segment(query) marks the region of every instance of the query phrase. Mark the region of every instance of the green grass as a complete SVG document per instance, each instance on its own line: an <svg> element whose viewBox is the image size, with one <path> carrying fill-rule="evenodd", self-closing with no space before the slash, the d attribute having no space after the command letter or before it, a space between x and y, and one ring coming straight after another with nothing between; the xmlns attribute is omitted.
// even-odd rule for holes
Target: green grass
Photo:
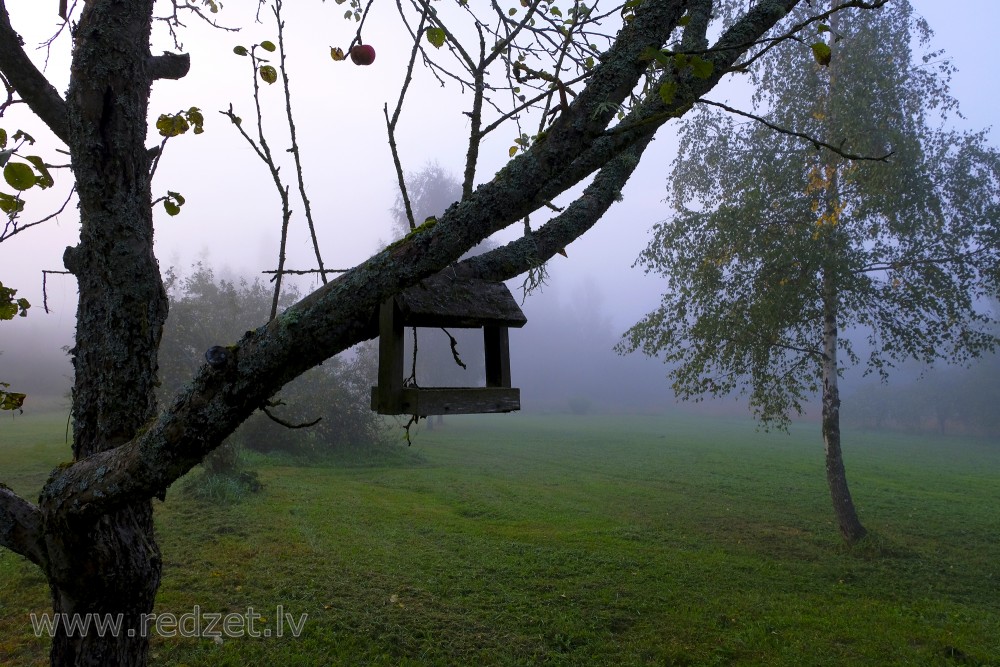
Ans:
<svg viewBox="0 0 1000 667"><path fill-rule="evenodd" d="M851 550L841 545L831 516L816 425L797 425L789 435L757 433L749 421L686 417L505 417L451 418L445 428L420 434L411 448L311 461L255 459L265 491L239 503L218 508L172 489L156 513L166 567L156 612L243 612L251 606L273 627L273 610L279 604L294 617L309 614L301 637L228 639L154 638L154 665L461 665L1000 665L1000 444L986 441L848 433L844 443L853 494L872 537ZM0 553L0 664L44 664L45 642L33 638L26 615L47 609L47 588L34 567L6 551ZM19 490L38 485L65 450L60 424L20 422L17 440L1 425L0 478Z"/></svg>

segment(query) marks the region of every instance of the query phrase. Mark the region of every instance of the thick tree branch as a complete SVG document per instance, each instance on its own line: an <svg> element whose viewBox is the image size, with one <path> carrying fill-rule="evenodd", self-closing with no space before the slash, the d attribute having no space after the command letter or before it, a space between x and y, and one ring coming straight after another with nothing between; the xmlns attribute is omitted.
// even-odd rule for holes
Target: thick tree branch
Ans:
<svg viewBox="0 0 1000 667"><path fill-rule="evenodd" d="M4 485L0 484L0 546L5 547L25 557L39 565L43 564L45 550L42 541L42 527L41 514L36 506L24 500Z"/></svg>
<svg viewBox="0 0 1000 667"><path fill-rule="evenodd" d="M456 265L455 270L459 275L495 280L507 280L540 265L585 233L597 223L613 203L620 200L622 190L638 165L640 157L652 139L651 135L626 149L604 167L597 175L581 196L573 202L562 212L533 232L501 247L468 259Z"/></svg>
<svg viewBox="0 0 1000 667"><path fill-rule="evenodd" d="M0 70L31 109L53 132L62 142L69 143L69 125L65 102L56 90L35 66L23 50L23 40L12 28L5 0L0 0Z"/></svg>
<svg viewBox="0 0 1000 667"><path fill-rule="evenodd" d="M172 79L176 80L186 76L190 68L190 55L165 52L159 56L150 56L147 61L147 72L151 80L162 79Z"/></svg>

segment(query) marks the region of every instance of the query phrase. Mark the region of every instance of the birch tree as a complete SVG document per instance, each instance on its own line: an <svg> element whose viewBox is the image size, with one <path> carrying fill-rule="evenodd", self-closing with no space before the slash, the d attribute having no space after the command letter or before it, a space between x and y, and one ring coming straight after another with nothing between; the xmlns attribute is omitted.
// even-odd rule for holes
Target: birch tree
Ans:
<svg viewBox="0 0 1000 667"><path fill-rule="evenodd" d="M820 394L827 480L840 533L851 544L866 535L849 491L841 447L839 379L848 365L885 376L897 360L969 362L998 344L985 298L996 293L997 232L1000 221L1000 155L988 146L984 133L960 133L940 125L957 107L947 91L950 67L940 53L912 51L926 47L932 32L905 0L897 0L862 22L838 14L815 26L811 50L780 44L757 63L755 101L762 114L731 114L728 106L708 101L682 128L682 145L670 179L677 216L655 226L652 240L637 262L649 272L661 273L669 287L659 307L627 331L619 349L663 356L677 396L687 399L744 392L757 419L783 428L809 397Z"/></svg>

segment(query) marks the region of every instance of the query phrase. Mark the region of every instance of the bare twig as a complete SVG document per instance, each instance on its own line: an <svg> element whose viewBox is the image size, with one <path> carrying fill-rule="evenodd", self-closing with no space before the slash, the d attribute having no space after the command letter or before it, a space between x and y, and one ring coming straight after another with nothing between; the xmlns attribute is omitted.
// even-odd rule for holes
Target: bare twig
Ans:
<svg viewBox="0 0 1000 667"><path fill-rule="evenodd" d="M387 103L383 109L387 126L388 139L407 220L411 231L416 228L410 200L408 195L401 163L395 138L395 131L401 112L404 99L412 79L413 70L420 45L420 38L423 32L429 9L425 7L420 23L413 37L414 41L404 79L392 118L389 117Z"/></svg>
<svg viewBox="0 0 1000 667"><path fill-rule="evenodd" d="M66 199L58 210L43 218L37 221L22 225L18 225L15 218L9 218L4 228L3 232L0 232L0 242L12 237L30 228L41 224L55 218L64 211L75 192L75 186L72 187Z"/></svg>
<svg viewBox="0 0 1000 667"><path fill-rule="evenodd" d="M776 125L757 115L731 107L725 104L701 98L698 102L704 104L720 108L730 113L752 119L779 133L800 138L813 144L816 149L825 148L848 160L886 162L894 154L894 150L880 157L865 156L849 153L840 148L827 143L807 134L795 131Z"/></svg>
<svg viewBox="0 0 1000 667"><path fill-rule="evenodd" d="M156 16L153 20L165 23L172 40L176 48L181 49L182 45L177 29L187 26L180 19L180 11L189 11L201 20L214 28L228 32L238 32L239 28L228 27L219 23L205 14L202 8L190 0L171 0L172 12L165 16ZM218 8L218 4L210 5L210 12L215 13Z"/></svg>
<svg viewBox="0 0 1000 667"><path fill-rule="evenodd" d="M287 421L271 413L268 409L268 405L262 405L260 409L268 418L284 427L291 429L298 429L307 428L315 425L322 421L322 417L319 417L310 422L295 424ZM275 403L271 406L278 405L282 403Z"/></svg>
<svg viewBox="0 0 1000 667"><path fill-rule="evenodd" d="M457 340L442 326L441 331L445 333L449 337L451 351L453 358L457 365L466 370L467 370L467 365L462 361L457 348Z"/></svg>
<svg viewBox="0 0 1000 667"><path fill-rule="evenodd" d="M351 269L325 269L312 269L302 270L282 269L280 272L276 270L265 270L260 272L264 274L274 274L275 277L279 272L286 275L292 274L295 275L305 275L321 273L323 274L332 273L345 273ZM272 281L276 278L272 277Z"/></svg>
<svg viewBox="0 0 1000 667"><path fill-rule="evenodd" d="M300 198L303 203L305 216L317 262L318 272L324 285L327 280L312 214L311 204L307 195L304 180L303 169L300 157L300 149L297 139L296 129L293 116L289 82L286 63L286 53L284 45L284 23L281 18L282 0L275 0L273 9L277 25L278 45L280 64L286 107L286 114L290 136L292 154L294 161Z"/></svg>
<svg viewBox="0 0 1000 667"><path fill-rule="evenodd" d="M61 270L42 270L43 280L43 309L47 315L50 313L47 303L47 274L71 274L71 271Z"/></svg>

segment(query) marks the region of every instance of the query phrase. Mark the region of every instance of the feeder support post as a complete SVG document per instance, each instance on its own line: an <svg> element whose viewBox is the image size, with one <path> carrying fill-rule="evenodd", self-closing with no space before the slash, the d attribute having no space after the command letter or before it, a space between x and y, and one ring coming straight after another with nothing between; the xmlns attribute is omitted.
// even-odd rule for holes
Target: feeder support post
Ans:
<svg viewBox="0 0 1000 667"><path fill-rule="evenodd" d="M402 410L402 399L404 360L403 328L400 315L394 299L390 299L380 305L379 318L379 354L377 404L377 411L384 414L399 414Z"/></svg>

